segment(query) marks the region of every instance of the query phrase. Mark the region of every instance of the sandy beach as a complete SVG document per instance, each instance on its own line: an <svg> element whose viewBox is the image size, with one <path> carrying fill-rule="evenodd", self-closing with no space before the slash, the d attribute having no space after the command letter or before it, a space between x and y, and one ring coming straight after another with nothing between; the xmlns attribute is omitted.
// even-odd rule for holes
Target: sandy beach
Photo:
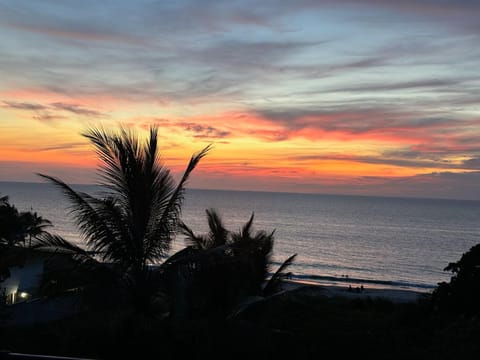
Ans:
<svg viewBox="0 0 480 360"><path fill-rule="evenodd" d="M341 297L354 299L357 298L361 299L370 298L374 299L379 298L387 300L396 303L404 303L415 302L424 296L430 294L427 292L421 292L405 289L377 288L364 287L363 289L356 286L349 288L349 286L345 286L327 285L311 282L293 280L285 281L284 289L287 291L290 290L295 290L301 288L308 288L311 292L316 293L320 296L335 297Z"/></svg>

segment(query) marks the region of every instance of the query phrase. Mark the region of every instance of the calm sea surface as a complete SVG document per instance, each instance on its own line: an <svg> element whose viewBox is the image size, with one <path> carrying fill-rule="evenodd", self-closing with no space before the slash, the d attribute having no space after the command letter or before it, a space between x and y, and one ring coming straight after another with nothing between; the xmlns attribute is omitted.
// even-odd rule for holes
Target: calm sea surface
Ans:
<svg viewBox="0 0 480 360"><path fill-rule="evenodd" d="M182 218L197 233L207 232L205 208L216 208L222 215L227 228L237 231L248 219L251 212L255 212L255 229L275 230L274 261L281 261L295 253L299 254L292 269L295 278L324 283L346 284L370 286L403 288L430 291L438 282L448 280L450 275L442 270L450 262L455 261L472 246L480 242L480 201L434 200L323 195L197 190L188 190ZM21 210L33 210L54 223L53 231L73 241L82 242L68 214L68 204L57 189L50 184L0 183L0 194L9 196L11 202ZM94 186L75 186L77 190L94 193L99 189ZM179 235L174 244L173 251L184 247L183 238Z"/></svg>

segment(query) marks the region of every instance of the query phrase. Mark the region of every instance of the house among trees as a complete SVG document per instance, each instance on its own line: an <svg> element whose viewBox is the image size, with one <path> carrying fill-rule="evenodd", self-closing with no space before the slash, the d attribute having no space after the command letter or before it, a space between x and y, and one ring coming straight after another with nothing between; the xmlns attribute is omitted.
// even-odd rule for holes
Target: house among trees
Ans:
<svg viewBox="0 0 480 360"><path fill-rule="evenodd" d="M38 249L32 248L32 241L37 241L39 237L49 233L45 229L53 225L50 221L41 217L35 212L22 212L10 203L7 196L1 196L0 201L0 299L1 304L12 305L39 297L43 276L46 270L61 263L72 262L71 257L64 252L53 251L46 249Z"/></svg>
<svg viewBox="0 0 480 360"><path fill-rule="evenodd" d="M72 261L69 254L45 250L41 250L18 247L11 247L1 246L0 251L2 254L0 266L0 291L2 294L4 304L11 305L40 298L43 291L45 291L44 273L48 273L54 269L66 268Z"/></svg>
<svg viewBox="0 0 480 360"><path fill-rule="evenodd" d="M0 320L5 325L13 325L22 326L48 322L68 317L80 311L81 293L78 288L72 288L67 291L60 292L52 291L55 287L49 274L56 273L62 273L68 276L75 263L70 254L56 251L42 250L19 247L7 247L0 244L0 307L2 308Z"/></svg>

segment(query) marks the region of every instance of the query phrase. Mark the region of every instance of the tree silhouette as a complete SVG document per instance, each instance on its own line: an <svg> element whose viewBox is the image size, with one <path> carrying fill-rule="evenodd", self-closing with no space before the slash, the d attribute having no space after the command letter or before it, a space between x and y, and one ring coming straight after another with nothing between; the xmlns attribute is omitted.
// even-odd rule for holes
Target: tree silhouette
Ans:
<svg viewBox="0 0 480 360"><path fill-rule="evenodd" d="M35 212L26 212L21 214L21 220L24 225L25 236L29 238L29 246L31 246L32 238L36 238L42 234L46 232L46 228L53 226L50 220L46 219L39 215Z"/></svg>
<svg viewBox="0 0 480 360"><path fill-rule="evenodd" d="M463 254L459 261L451 263L443 270L452 272L453 274L449 283L444 282L440 284L434 291L432 299L434 304L441 310L459 313L480 314L480 244L476 244L467 252Z"/></svg>
<svg viewBox="0 0 480 360"><path fill-rule="evenodd" d="M165 266L170 273L173 290L174 313L179 312L181 317L210 314L221 316L225 316L249 297L265 295L264 285L269 273L274 240L274 230L270 233L263 231L253 231L253 214L238 232L233 232L226 229L220 216L213 208L206 211L209 228L208 234L198 235L184 223L180 223L180 231L185 237L187 247L168 259ZM265 287L270 295L274 293L285 269L290 265L293 260L294 256L287 260L279 270L273 283Z"/></svg>
<svg viewBox="0 0 480 360"><path fill-rule="evenodd" d="M2 196L0 199L0 283L10 277L10 268L13 266L22 266L25 262L30 252L25 245L26 238L29 237L30 241L40 235L46 233L45 228L51 225L50 221L40 216L36 213L28 212L19 212L17 208L12 204L10 204L8 196ZM4 290L0 285L0 303L6 299Z"/></svg>
<svg viewBox="0 0 480 360"><path fill-rule="evenodd" d="M9 202L8 196L3 196L0 200L0 243L10 246L16 245L25 238L25 225L21 214L16 207Z"/></svg>
<svg viewBox="0 0 480 360"><path fill-rule="evenodd" d="M8 196L0 197L0 243L3 243L9 246L20 245L25 245L26 238L28 237L31 243L32 238L38 237L42 233L46 232L45 228L52 226L51 222L34 212L19 212L17 208L14 205L10 204Z"/></svg>
<svg viewBox="0 0 480 360"><path fill-rule="evenodd" d="M102 128L92 128L83 134L93 145L101 164L99 168L100 178L99 185L106 189L102 197L97 197L81 192L77 192L60 179L48 175L38 174L60 188L71 204L71 212L85 241L85 249L80 248L59 237L42 236L36 245L43 248L50 247L67 251L75 255L80 262L94 266L107 268L114 272L128 293L133 304L139 309L147 307L152 294L152 268L148 265L160 262L167 254L176 231L183 201L186 183L191 173L210 148L209 146L192 156L180 181L176 184L169 169L160 162L158 151L158 127L151 127L147 141L142 143L135 131L122 128L118 131L108 131Z"/></svg>

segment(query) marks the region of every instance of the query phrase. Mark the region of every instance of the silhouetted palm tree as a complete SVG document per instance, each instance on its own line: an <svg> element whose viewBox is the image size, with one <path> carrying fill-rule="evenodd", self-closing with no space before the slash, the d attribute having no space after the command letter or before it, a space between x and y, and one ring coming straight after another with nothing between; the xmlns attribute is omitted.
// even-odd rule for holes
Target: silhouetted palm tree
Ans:
<svg viewBox="0 0 480 360"><path fill-rule="evenodd" d="M52 226L51 222L34 212L19 212L15 206L9 203L9 199L8 196L0 197L0 243L4 243L10 246L17 245L25 245L25 241L28 236L31 239L45 232L45 228Z"/></svg>
<svg viewBox="0 0 480 360"><path fill-rule="evenodd" d="M44 227L51 226L51 222L34 213L30 212L19 212L17 208L12 204L10 204L8 196L2 196L0 199L0 283L10 276L10 268L14 266L19 266L25 263L25 260L30 251L25 246L25 240L27 236L34 237L46 232Z"/></svg>
<svg viewBox="0 0 480 360"><path fill-rule="evenodd" d="M264 294L263 287L268 276L271 262L271 254L273 249L274 231L270 233L263 231L253 231L254 214L238 232L231 232L226 229L221 218L215 210L209 208L206 212L210 232L203 235L197 235L184 223L180 223L180 231L185 237L187 247L171 257L166 263L166 267L173 269L173 284L175 296L175 304L177 308L182 306L186 309L176 309L186 317L198 307L200 312L211 311L224 316L249 296L260 296ZM294 255L284 263L274 277L275 284L266 285L270 294L274 293L282 277L283 272L293 261Z"/></svg>
<svg viewBox="0 0 480 360"><path fill-rule="evenodd" d="M76 191L60 179L46 175L39 174L60 188L71 203L71 211L85 240L86 249L77 253L84 259L93 256L101 262L112 264L133 297L133 301L143 307L151 294L149 284L152 272L149 264L159 262L168 253L172 239L176 233L187 180L196 166L209 150L208 146L192 157L180 181L176 184L169 169L160 162L157 143L158 131L157 127L150 127L148 141L142 143L135 132L122 128L117 132L110 132L103 129L93 128L83 134L93 145L101 162L100 171L101 181L98 183L106 189L104 197L100 198ZM75 252L71 245L62 239L44 236L37 245L44 247L63 248L71 252Z"/></svg>
<svg viewBox="0 0 480 360"><path fill-rule="evenodd" d="M25 212L21 214L21 220L24 227L25 237L29 236L29 246L31 246L32 238L35 238L42 234L46 232L46 228L53 226L50 220L46 219L39 215L35 212Z"/></svg>
<svg viewBox="0 0 480 360"><path fill-rule="evenodd" d="M207 209L206 212L208 224L210 230L208 234L202 235L195 235L193 231L184 223L180 222L179 226L181 234L185 235L185 240L189 246L197 250L207 250L218 246L222 246L228 244L230 232L225 228L222 220L218 213L213 209Z"/></svg>

